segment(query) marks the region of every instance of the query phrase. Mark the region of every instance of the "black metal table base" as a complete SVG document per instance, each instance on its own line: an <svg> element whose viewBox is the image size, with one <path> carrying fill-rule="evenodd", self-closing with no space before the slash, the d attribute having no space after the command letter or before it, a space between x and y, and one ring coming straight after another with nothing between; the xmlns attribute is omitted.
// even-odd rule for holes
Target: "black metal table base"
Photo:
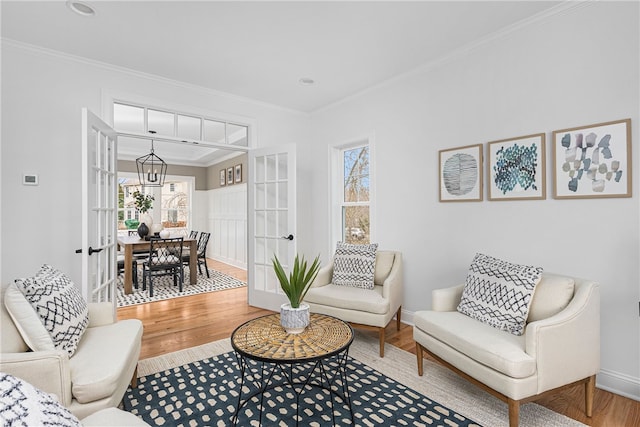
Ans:
<svg viewBox="0 0 640 427"><path fill-rule="evenodd" d="M311 361L302 362L292 361L258 361L242 355L236 352L236 358L241 371L239 395L235 413L232 419L232 425L236 426L242 410L255 398L259 397L259 425L263 425L264 393L282 387L284 394L288 388L295 394L296 408L295 422L296 427L301 419L300 408L300 400L306 391L314 389L322 389L328 392L331 404L330 408L333 427L337 425L335 409L339 399L348 408L352 425L354 425L354 420L349 393L346 370L348 349L332 356ZM249 391L243 396L243 390L246 386Z"/></svg>

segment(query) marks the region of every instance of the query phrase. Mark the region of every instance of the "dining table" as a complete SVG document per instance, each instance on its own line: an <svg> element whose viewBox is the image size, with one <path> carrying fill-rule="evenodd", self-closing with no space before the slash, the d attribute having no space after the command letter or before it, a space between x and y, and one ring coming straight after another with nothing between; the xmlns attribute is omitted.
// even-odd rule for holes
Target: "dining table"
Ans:
<svg viewBox="0 0 640 427"><path fill-rule="evenodd" d="M148 251L150 247L150 241L139 237L138 235L120 235L117 240L120 250L124 250L124 288L125 294L130 294L133 292L132 285L133 274L132 269L133 256L134 252L138 252L145 249ZM197 256L190 256L189 259L190 284L196 284L198 275L197 266ZM183 247L188 247L191 254L197 254L197 239L185 237L183 241Z"/></svg>

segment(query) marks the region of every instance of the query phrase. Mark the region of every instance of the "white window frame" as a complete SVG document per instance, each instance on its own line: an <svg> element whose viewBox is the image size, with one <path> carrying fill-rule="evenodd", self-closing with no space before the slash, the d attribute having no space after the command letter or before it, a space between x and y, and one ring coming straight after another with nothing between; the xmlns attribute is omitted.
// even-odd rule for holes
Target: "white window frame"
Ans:
<svg viewBox="0 0 640 427"><path fill-rule="evenodd" d="M329 215L330 221L330 240L328 244L329 253L331 254L335 251L336 243L343 240L343 227L342 208L345 206L368 205L369 209L370 231L369 236L370 242L374 242L376 230L375 217L375 158L374 135L372 134L364 137L354 138L348 141L329 146L329 165L330 211ZM344 151L368 145L369 147L369 203L356 202L344 203Z"/></svg>

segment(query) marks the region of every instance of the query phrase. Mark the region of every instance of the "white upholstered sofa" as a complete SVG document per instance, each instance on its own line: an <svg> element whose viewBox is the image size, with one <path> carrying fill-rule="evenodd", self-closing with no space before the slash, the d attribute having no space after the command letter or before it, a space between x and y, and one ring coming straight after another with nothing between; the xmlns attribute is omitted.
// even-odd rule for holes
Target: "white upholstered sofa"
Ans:
<svg viewBox="0 0 640 427"><path fill-rule="evenodd" d="M319 271L317 276L303 300L310 306L310 312L334 316L355 326L375 329L379 332L380 350L380 357L384 357L385 329L395 315L397 329L400 330L401 314L401 308L403 297L402 253L397 251L377 250L376 255L373 290L332 284L333 270L333 260Z"/></svg>
<svg viewBox="0 0 640 427"><path fill-rule="evenodd" d="M111 303L89 303L89 324L79 343L77 349L71 358L63 350L31 351L6 308L4 298L8 285L2 284L0 306L1 338L0 371L7 373L24 380L41 390L53 395L78 418L83 419L105 408L116 407L120 403L129 384L135 385L137 365L141 347L142 324L138 319L116 321ZM113 418L118 415L118 411L106 411L88 419L88 426L96 422L103 423L104 417Z"/></svg>
<svg viewBox="0 0 640 427"><path fill-rule="evenodd" d="M423 374L424 351L459 374L507 403L509 408L509 426L517 426L519 419L519 405L536 399L549 392L581 383L585 384L585 414L591 417L596 374L599 370L600 360L600 301L598 284L589 280L547 273L543 273L542 278L534 290L524 335L518 336L495 328L456 311L462 296L464 285L435 290L432 294L432 310L415 312L414 338L416 342L418 373Z"/></svg>

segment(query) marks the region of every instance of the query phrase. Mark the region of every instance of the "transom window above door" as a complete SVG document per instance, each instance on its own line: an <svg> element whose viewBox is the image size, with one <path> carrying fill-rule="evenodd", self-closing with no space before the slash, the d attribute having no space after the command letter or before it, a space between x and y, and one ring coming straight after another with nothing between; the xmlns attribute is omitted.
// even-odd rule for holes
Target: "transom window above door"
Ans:
<svg viewBox="0 0 640 427"><path fill-rule="evenodd" d="M124 132L143 133L154 132L159 136L166 136L178 138L183 138L187 141L201 141L247 147L249 126L212 118L175 111L169 111L148 106L118 102L114 102L113 106L114 128L119 131Z"/></svg>

